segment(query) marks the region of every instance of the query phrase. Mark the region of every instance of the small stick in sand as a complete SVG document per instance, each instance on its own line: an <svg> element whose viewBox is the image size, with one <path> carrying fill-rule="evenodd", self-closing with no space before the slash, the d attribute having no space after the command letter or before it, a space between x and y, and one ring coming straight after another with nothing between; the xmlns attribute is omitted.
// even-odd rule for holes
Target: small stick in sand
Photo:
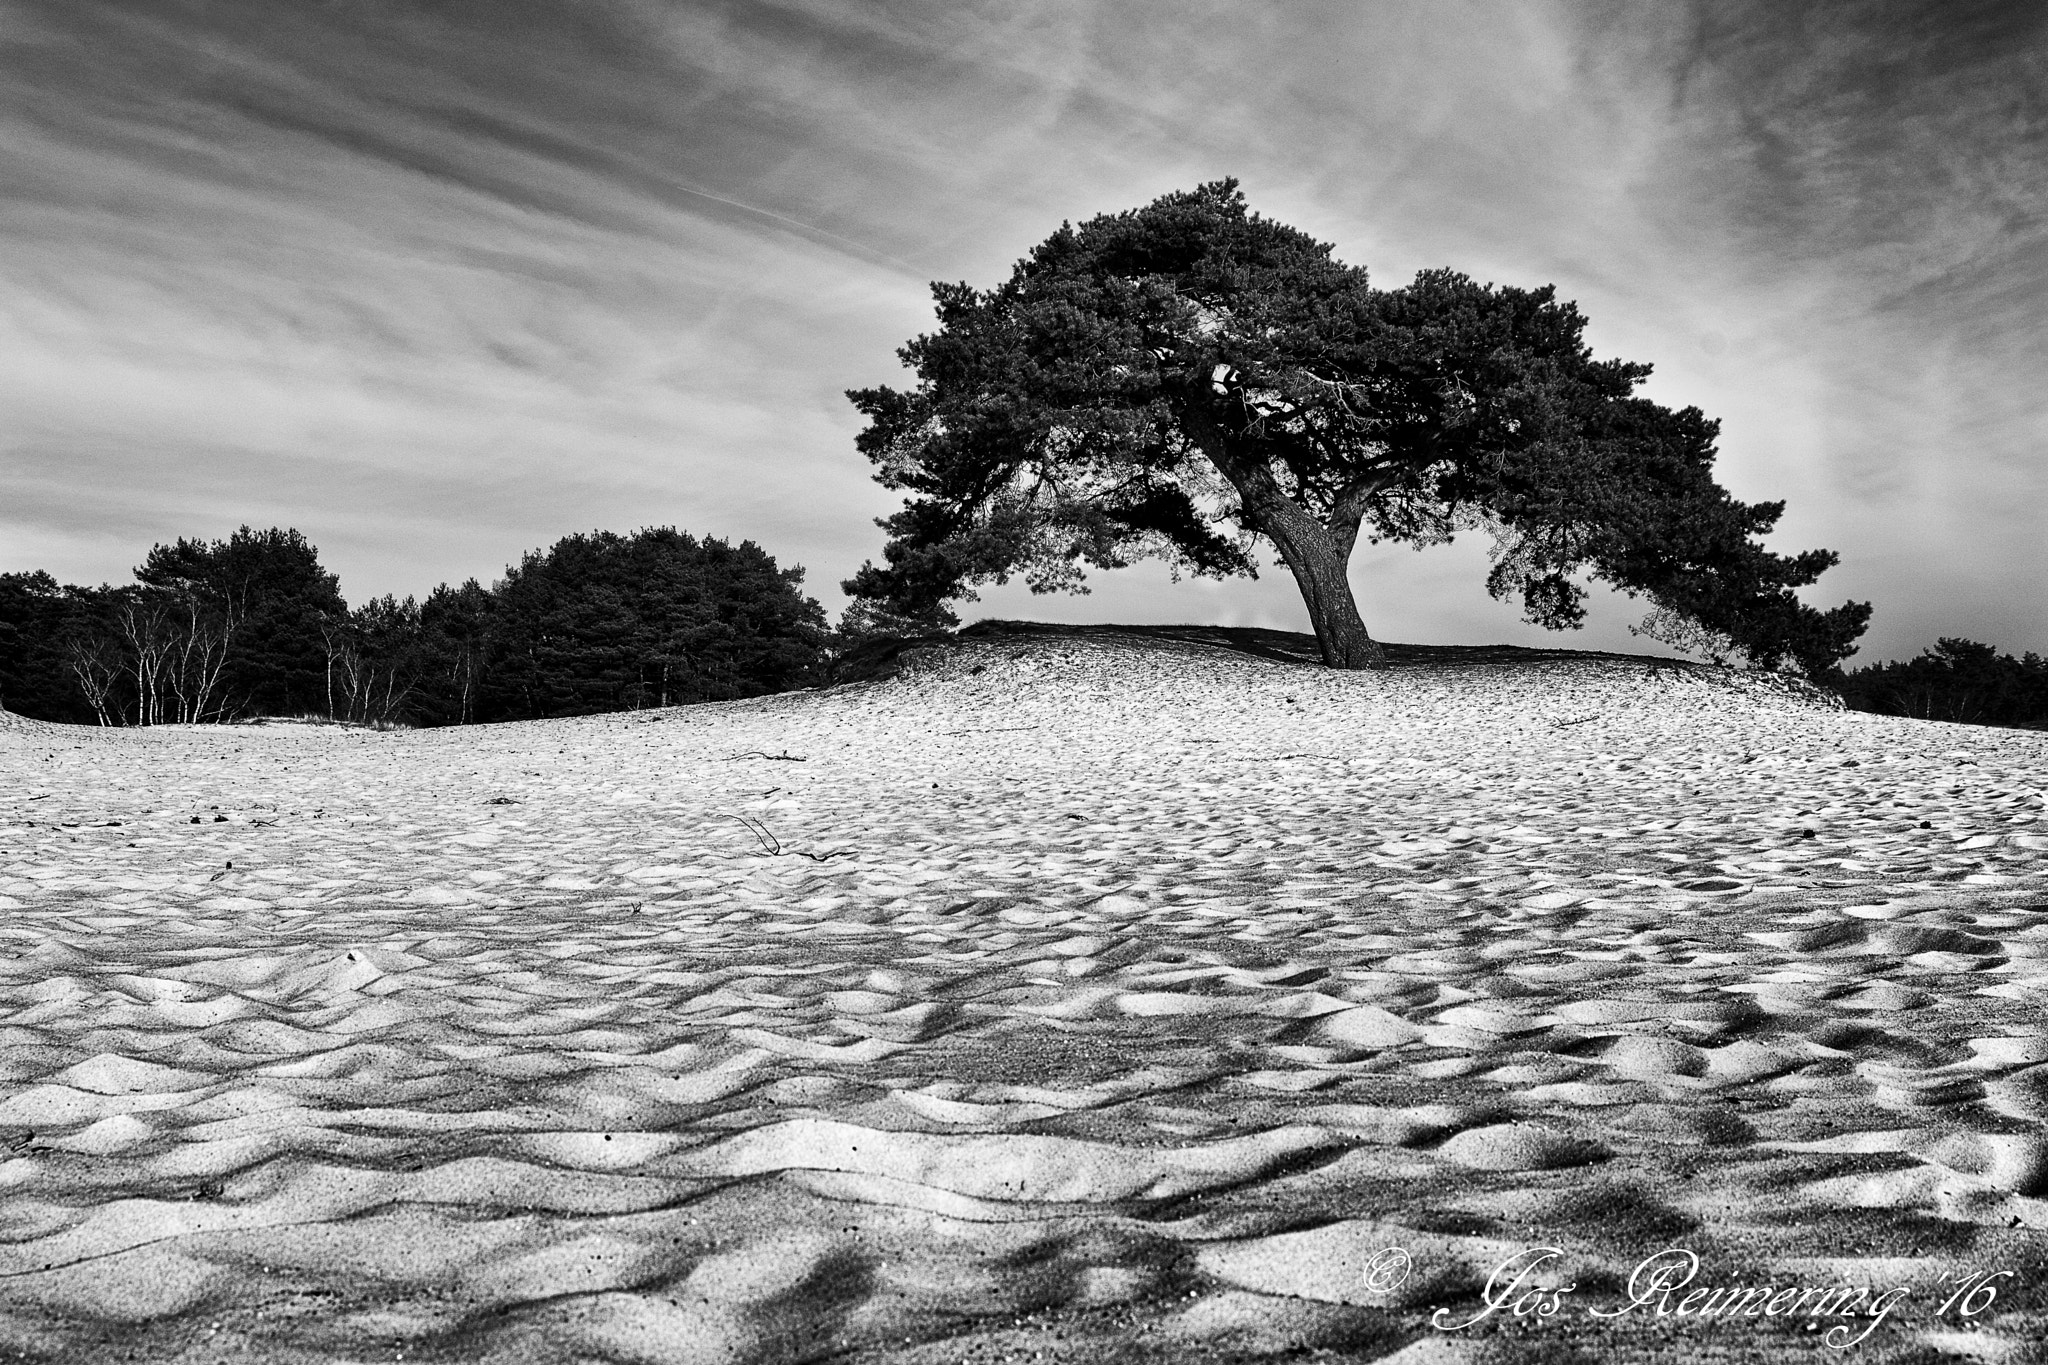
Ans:
<svg viewBox="0 0 2048 1365"><path fill-rule="evenodd" d="M770 856L779 856L782 852L780 844L761 822L750 820L746 817L735 815L730 817L739 822L753 834Z"/></svg>

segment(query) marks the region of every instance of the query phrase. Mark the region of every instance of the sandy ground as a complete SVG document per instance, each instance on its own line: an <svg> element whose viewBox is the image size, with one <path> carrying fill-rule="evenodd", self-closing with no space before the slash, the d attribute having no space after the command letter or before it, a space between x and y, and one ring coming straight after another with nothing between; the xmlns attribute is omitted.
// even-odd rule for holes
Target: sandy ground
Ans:
<svg viewBox="0 0 2048 1365"><path fill-rule="evenodd" d="M1061 637L982 641L919 659L897 680L720 706L395 735L288 726L101 732L0 721L0 1359L258 1361L1675 1360L2038 1360L2048 1329L2048 859L2048 736L1847 714L1755 679L1596 657L1334 674L1185 643ZM1699 1258L1688 1284L1642 1264L1664 1250ZM1813 1296L1717 1312L1752 1287Z"/></svg>

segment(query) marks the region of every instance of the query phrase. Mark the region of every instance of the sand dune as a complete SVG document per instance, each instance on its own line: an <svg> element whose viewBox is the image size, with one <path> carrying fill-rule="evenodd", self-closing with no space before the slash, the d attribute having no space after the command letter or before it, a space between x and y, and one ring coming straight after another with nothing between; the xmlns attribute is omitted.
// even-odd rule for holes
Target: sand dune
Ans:
<svg viewBox="0 0 2048 1365"><path fill-rule="evenodd" d="M1599 657L1413 663L1379 674L1335 674L1180 641L1058 635L984 639L914 657L897 679L728 705L397 735L289 725L99 732L0 719L0 1346L7 1359L708 1361L1822 1359L1838 1326L1868 1359L2042 1359L2048 1250L2048 736L1848 714L1769 679ZM1690 1249L1701 1285L1909 1290L1887 1314L1687 1316L1632 1297L1630 1274L1665 1248ZM1495 1267L1535 1247L1555 1248L1519 1285L1562 1310L1482 1313ZM1975 1274L1997 1292L1982 1311L1936 1310Z"/></svg>

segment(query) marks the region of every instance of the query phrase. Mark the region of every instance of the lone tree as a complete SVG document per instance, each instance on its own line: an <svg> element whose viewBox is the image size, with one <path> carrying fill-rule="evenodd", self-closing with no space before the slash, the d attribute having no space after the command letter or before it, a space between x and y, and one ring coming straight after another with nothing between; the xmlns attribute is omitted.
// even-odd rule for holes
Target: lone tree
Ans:
<svg viewBox="0 0 2048 1365"><path fill-rule="evenodd" d="M1724 639L1760 668L1790 660L1819 677L1850 652L1870 613L1867 603L1814 611L1793 594L1838 560L1829 550L1776 556L1753 539L1774 527L1784 504L1736 502L1711 477L1718 425L1693 407L1674 412L1634 393L1650 366L1593 357L1581 339L1587 319L1553 291L1481 285L1451 270L1424 271L1407 287L1385 292L1303 232L1250 213L1234 179L1057 230L993 290L935 283L939 328L898 352L920 381L912 392L880 387L848 392L870 423L857 440L884 486L914 495L883 526L886 567L868 563L843 586L866 616L953 625L947 603L1020 570L1035 592L1078 588L1086 565L1112 569L1149 556L1200 576L1256 575L1253 546L1269 541L1296 578L1327 665L1369 668L1383 661L1353 602L1345 568L1359 536L1428 545L1484 525L1495 538L1489 592L1520 595L1528 620L1556 630L1583 622L1582 569Z"/></svg>

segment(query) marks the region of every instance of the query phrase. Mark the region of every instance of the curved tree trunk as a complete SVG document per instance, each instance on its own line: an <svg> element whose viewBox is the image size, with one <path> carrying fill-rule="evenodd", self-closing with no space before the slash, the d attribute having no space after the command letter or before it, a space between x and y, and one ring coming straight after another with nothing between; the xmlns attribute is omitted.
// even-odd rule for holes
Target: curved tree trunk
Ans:
<svg viewBox="0 0 2048 1365"><path fill-rule="evenodd" d="M1370 636L1357 609L1346 572L1346 560L1333 545L1315 545L1314 540L1334 538L1275 534L1269 530L1301 591L1325 664L1333 668L1378 668L1386 666L1382 648Z"/></svg>
<svg viewBox="0 0 2048 1365"><path fill-rule="evenodd" d="M1301 591L1326 666L1337 668L1384 668L1384 653L1363 624L1348 582L1347 566L1358 528L1358 517L1352 514L1334 530L1289 498L1276 482L1269 466L1257 455L1235 452L1222 426L1197 395L1180 410L1184 430L1236 490L1250 525L1275 543Z"/></svg>

